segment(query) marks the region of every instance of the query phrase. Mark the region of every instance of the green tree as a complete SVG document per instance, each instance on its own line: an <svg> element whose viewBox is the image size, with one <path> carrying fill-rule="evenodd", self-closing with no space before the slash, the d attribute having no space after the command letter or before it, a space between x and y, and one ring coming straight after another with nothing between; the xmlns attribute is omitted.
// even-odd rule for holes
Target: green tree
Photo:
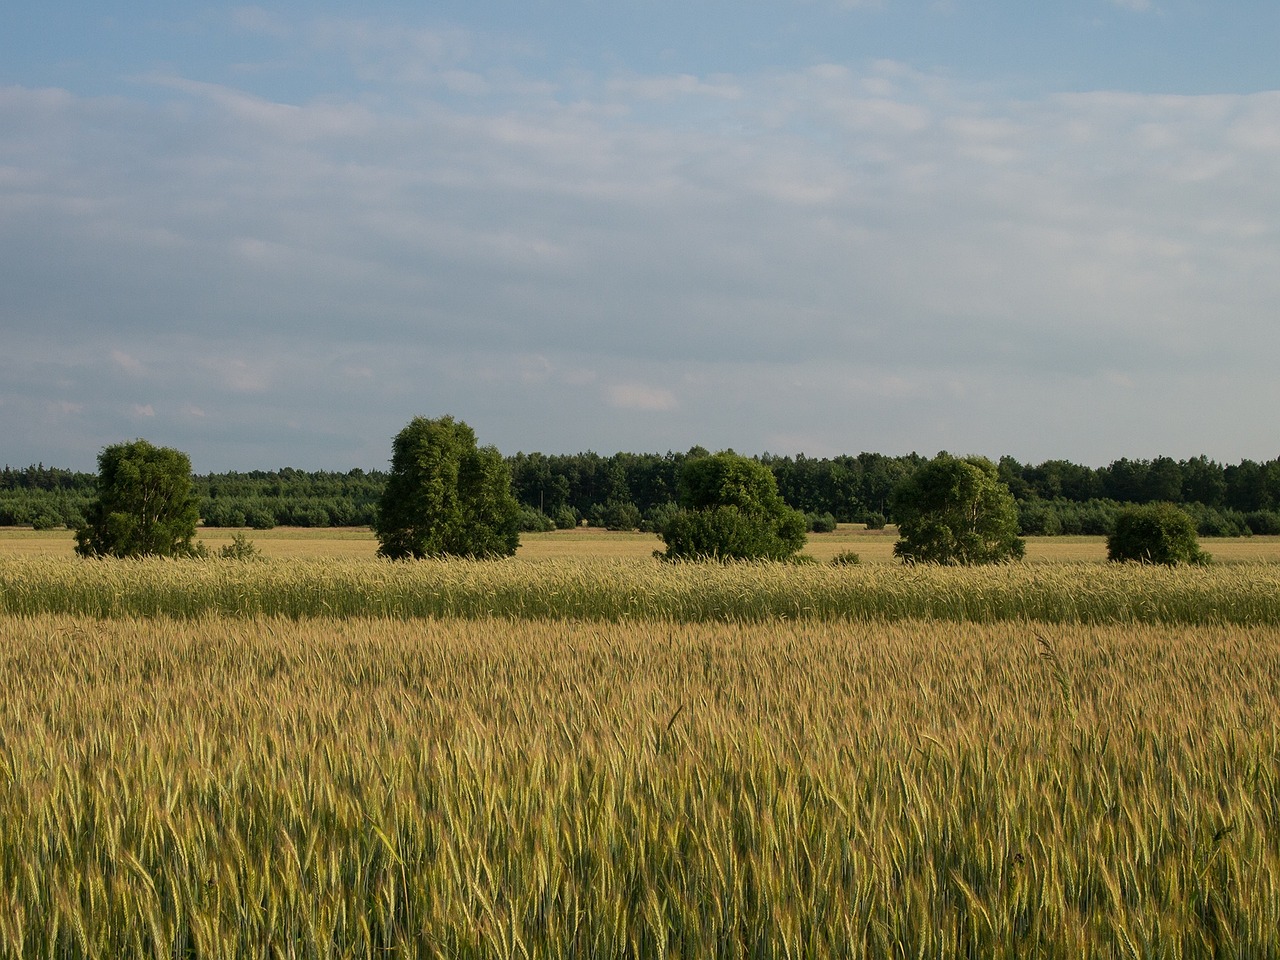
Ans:
<svg viewBox="0 0 1280 960"><path fill-rule="evenodd" d="M1209 555L1200 549L1195 521L1184 511L1168 502L1124 508L1116 518L1114 528L1107 541L1108 559L1117 562L1130 561L1176 565L1181 563L1204 564L1210 561Z"/></svg>
<svg viewBox="0 0 1280 960"><path fill-rule="evenodd" d="M478 447L473 429L463 422L447 416L438 419L414 418L394 439L391 467L373 526L381 555L395 559L452 556L484 558L514 555L519 543L519 506L512 493L510 474L506 463L495 447Z"/></svg>
<svg viewBox="0 0 1280 960"><path fill-rule="evenodd" d="M788 559L798 552L805 543L805 515L787 506L779 494L773 472L755 460L727 451L710 456L690 458L684 462L677 481L681 509L668 518L659 532L667 546L664 559Z"/></svg>
<svg viewBox="0 0 1280 960"><path fill-rule="evenodd" d="M202 549L194 543L200 501L193 489L189 456L175 449L159 447L140 439L132 442L108 446L99 453L98 497L89 504L85 523L76 530L76 552L82 556L111 556L122 557L199 555Z"/></svg>
<svg viewBox="0 0 1280 960"><path fill-rule="evenodd" d="M1018 537L1018 513L1016 504L1007 486L1000 481L997 466L983 457L958 458L942 451L895 487L892 512L898 522L901 538L895 546L895 554L906 561L948 564L974 564L1000 562L1022 558L1026 543Z"/></svg>

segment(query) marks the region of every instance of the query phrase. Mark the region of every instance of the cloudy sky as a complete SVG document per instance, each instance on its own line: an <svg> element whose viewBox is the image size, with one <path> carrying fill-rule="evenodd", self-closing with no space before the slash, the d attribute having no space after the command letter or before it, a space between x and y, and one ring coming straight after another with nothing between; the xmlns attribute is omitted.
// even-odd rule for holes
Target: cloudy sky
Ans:
<svg viewBox="0 0 1280 960"><path fill-rule="evenodd" d="M1230 462L1280 456L1280 85L1276 0L760 0L523 0L339 3L50 2L5 5L0 15L0 461L92 469L102 445L140 437L188 451L196 470L384 467L393 434L415 415L456 414L505 453L733 448L746 453L967 452L1103 464L1119 457L1207 455Z"/></svg>

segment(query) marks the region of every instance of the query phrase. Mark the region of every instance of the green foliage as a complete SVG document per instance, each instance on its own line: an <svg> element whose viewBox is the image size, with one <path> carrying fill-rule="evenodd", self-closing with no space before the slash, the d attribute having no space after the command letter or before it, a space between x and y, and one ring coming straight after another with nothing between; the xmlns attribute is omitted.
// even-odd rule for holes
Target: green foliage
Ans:
<svg viewBox="0 0 1280 960"><path fill-rule="evenodd" d="M395 559L453 556L484 558L514 555L519 543L519 506L511 492L510 474L505 462L495 447L478 448L474 432L466 423L447 416L433 420L417 417L394 438L392 464L374 525L381 555Z"/></svg>
<svg viewBox="0 0 1280 960"><path fill-rule="evenodd" d="M575 510L567 504L554 511L553 518L556 529L575 529L579 524L580 518Z"/></svg>
<svg viewBox="0 0 1280 960"><path fill-rule="evenodd" d="M996 465L982 457L957 458L943 451L902 482L894 491L893 510L898 521L901 538L895 546L895 553L905 561L947 564L974 564L1000 562L1022 558L1026 545L1018 536L1018 510L1008 487L1000 480Z"/></svg>
<svg viewBox="0 0 1280 960"><path fill-rule="evenodd" d="M883 530L887 524L887 518L884 513L874 511L864 515L863 519L867 530Z"/></svg>
<svg viewBox="0 0 1280 960"><path fill-rule="evenodd" d="M254 543L246 538L243 533L235 533L232 538L232 542L223 546L219 549L218 556L223 559L238 560L249 560L259 558L260 554L258 549Z"/></svg>
<svg viewBox="0 0 1280 960"><path fill-rule="evenodd" d="M1254 535L1280 536L1280 512L1274 511L1254 511L1245 515L1245 521L1249 529Z"/></svg>
<svg viewBox="0 0 1280 960"><path fill-rule="evenodd" d="M830 563L834 566L844 566L861 565L860 555L856 552L851 550L846 550L838 553L831 559Z"/></svg>
<svg viewBox="0 0 1280 960"><path fill-rule="evenodd" d="M170 448L159 448L142 439L106 447L99 455L99 496L89 505L86 523L76 530L76 552L82 556L191 556L200 554L193 542L199 511L199 499L192 490L190 459L186 454Z"/></svg>
<svg viewBox="0 0 1280 960"><path fill-rule="evenodd" d="M1130 561L1174 566L1182 563L1203 564L1210 562L1210 556L1199 548L1195 521L1184 511L1170 503L1156 503L1125 508L1117 517L1115 528L1107 539L1108 560L1118 562Z"/></svg>
<svg viewBox="0 0 1280 960"><path fill-rule="evenodd" d="M589 512L589 522L591 526L600 527L613 531L631 531L639 529L644 521L639 509L629 501L612 498L605 503L597 505Z"/></svg>
<svg viewBox="0 0 1280 960"><path fill-rule="evenodd" d="M521 505L519 515L519 532L547 532L557 529L554 521L539 509Z"/></svg>
<svg viewBox="0 0 1280 960"><path fill-rule="evenodd" d="M837 521L835 516L829 512L822 513L809 513L805 515L807 532L826 533L834 532L837 528Z"/></svg>
<svg viewBox="0 0 1280 960"><path fill-rule="evenodd" d="M805 515L787 506L779 494L772 471L755 460L726 451L715 455L688 459L681 470L678 485L682 510L668 518L660 534L667 545L664 559L788 559L805 545Z"/></svg>

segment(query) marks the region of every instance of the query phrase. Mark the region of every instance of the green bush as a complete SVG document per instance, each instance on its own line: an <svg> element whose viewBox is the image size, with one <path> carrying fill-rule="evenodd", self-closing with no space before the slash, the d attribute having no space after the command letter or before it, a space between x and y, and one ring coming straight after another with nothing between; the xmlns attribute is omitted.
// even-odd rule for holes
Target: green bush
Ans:
<svg viewBox="0 0 1280 960"><path fill-rule="evenodd" d="M866 514L864 519L865 525L867 530L883 530L887 524L887 518L884 513L876 511Z"/></svg>
<svg viewBox="0 0 1280 960"><path fill-rule="evenodd" d="M861 561L860 556L857 552L846 550L835 555L830 562L832 566L841 566L860 565Z"/></svg>
<svg viewBox="0 0 1280 960"><path fill-rule="evenodd" d="M1273 536L1280 535L1280 512L1272 511L1254 511L1245 515L1245 522L1252 533L1256 535L1267 536Z"/></svg>
<svg viewBox="0 0 1280 960"><path fill-rule="evenodd" d="M1107 539L1108 559L1115 562L1135 562L1171 565L1208 563L1211 557L1199 548L1195 522L1186 512L1169 503L1156 503L1124 508L1116 519L1115 528Z"/></svg>
<svg viewBox="0 0 1280 960"><path fill-rule="evenodd" d="M829 512L820 513L814 512L805 515L807 532L826 533L834 532L837 528L837 521L834 515Z"/></svg>
<svg viewBox="0 0 1280 960"><path fill-rule="evenodd" d="M678 482L682 510L670 517L660 533L667 546L664 559L764 559L781 560L793 557L805 543L805 516L785 503L778 492L776 479L768 466L726 450L715 455L692 458L683 463Z"/></svg>
<svg viewBox="0 0 1280 960"><path fill-rule="evenodd" d="M802 514L793 511L794 516L775 526L733 505L723 505L707 509L683 510L669 520L662 535L667 545L665 559L713 559L717 560L762 559L780 560L792 557L804 543L804 523Z"/></svg>
<svg viewBox="0 0 1280 960"><path fill-rule="evenodd" d="M519 532L548 532L556 529L556 524L550 517L536 508L522 505L519 517Z"/></svg>
<svg viewBox="0 0 1280 960"><path fill-rule="evenodd" d="M259 549L240 532L233 535L231 543L224 545L219 549L218 556L223 559L238 560L249 560L259 558Z"/></svg>
<svg viewBox="0 0 1280 960"><path fill-rule="evenodd" d="M569 505L564 505L555 511L552 516L556 528L561 530L574 529L579 525L581 519L576 510Z"/></svg>
<svg viewBox="0 0 1280 960"><path fill-rule="evenodd" d="M596 504L591 510L588 518L590 526L601 527L613 531L631 531L639 529L644 521L640 511L632 502L616 499L611 499L603 504Z"/></svg>

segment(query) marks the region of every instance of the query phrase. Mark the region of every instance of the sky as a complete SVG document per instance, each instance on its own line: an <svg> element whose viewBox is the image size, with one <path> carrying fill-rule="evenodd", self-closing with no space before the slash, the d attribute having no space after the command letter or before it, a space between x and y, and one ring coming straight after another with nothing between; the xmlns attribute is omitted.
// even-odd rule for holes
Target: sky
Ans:
<svg viewBox="0 0 1280 960"><path fill-rule="evenodd" d="M1001 0L519 0L410 2L221 4L52 0L0 9L0 461L93 470L102 447L139 437L189 453L196 471L385 468L394 434L415 416L455 415L505 454L732 449L748 454L967 453L1103 465L1121 457L1206 456L1225 462L1280 457L1280 67L1280 5L1273 0Z"/></svg>

